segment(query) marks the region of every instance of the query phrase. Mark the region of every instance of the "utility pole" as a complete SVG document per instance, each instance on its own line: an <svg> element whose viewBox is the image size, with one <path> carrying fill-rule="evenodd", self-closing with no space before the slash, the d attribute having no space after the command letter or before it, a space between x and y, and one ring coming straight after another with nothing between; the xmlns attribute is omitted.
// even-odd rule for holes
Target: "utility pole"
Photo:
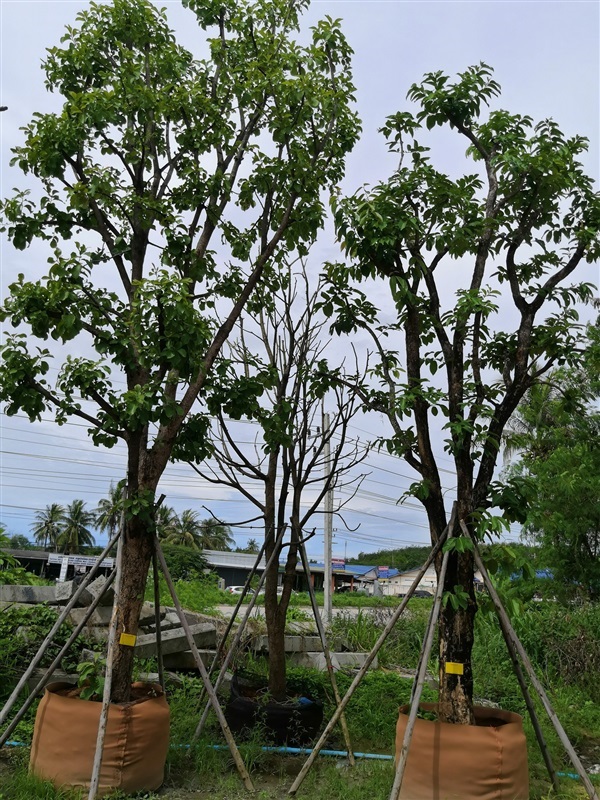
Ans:
<svg viewBox="0 0 600 800"><path fill-rule="evenodd" d="M333 508L333 482L331 482L324 498L324 599L323 620L325 624L329 624L332 617L332 534ZM323 412L324 459L324 473L326 481L330 479L330 441L329 437L330 417L328 413Z"/></svg>

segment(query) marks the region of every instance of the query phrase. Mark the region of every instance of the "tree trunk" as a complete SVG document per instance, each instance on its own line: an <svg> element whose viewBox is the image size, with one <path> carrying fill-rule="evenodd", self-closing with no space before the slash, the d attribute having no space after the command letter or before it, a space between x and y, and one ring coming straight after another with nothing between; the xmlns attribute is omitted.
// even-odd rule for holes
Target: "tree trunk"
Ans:
<svg viewBox="0 0 600 800"><path fill-rule="evenodd" d="M269 691L272 698L278 701L285 701L287 696L286 675L285 632L285 625L286 615L282 612L275 594L275 603L276 607L267 618L268 654L269 676Z"/></svg>
<svg viewBox="0 0 600 800"><path fill-rule="evenodd" d="M441 610L439 624L439 680L440 684L439 701L439 714L442 721L458 724L474 724L472 700L473 696L473 680L471 658L474 636L474 622L476 610L476 603L473 583L474 573L474 565L472 552L459 553L454 552L450 555L443 592L455 593L455 586L468 595L467 608L454 608L450 601Z"/></svg>
<svg viewBox="0 0 600 800"><path fill-rule="evenodd" d="M146 584L154 546L152 525L145 519L133 517L126 520L123 539L121 580L117 616L117 635L113 652L113 670L111 699L115 704L129 701L133 668L134 646L119 643L122 633L137 635L140 612L144 599Z"/></svg>

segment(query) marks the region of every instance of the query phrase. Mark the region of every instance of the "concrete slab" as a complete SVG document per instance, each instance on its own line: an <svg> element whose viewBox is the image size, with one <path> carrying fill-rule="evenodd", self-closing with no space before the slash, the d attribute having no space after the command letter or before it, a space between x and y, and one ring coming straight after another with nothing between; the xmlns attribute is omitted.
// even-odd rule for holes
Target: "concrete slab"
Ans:
<svg viewBox="0 0 600 800"><path fill-rule="evenodd" d="M331 658L334 671L342 669L358 669L363 666L368 656L367 653L336 652L331 654ZM327 670L325 655L321 652L297 652L291 654L289 658L291 664L323 671ZM376 657L370 666L370 669L377 669L378 663Z"/></svg>
<svg viewBox="0 0 600 800"><path fill-rule="evenodd" d="M65 581L63 582L57 582L55 586L55 593L56 603L62 605L66 605L75 593L78 587L77 583L73 581ZM94 598L85 588L81 593L78 598L76 605L78 607L82 607L89 606Z"/></svg>
<svg viewBox="0 0 600 800"><path fill-rule="evenodd" d="M44 603L55 604L55 586L49 586L9 585L0 585L0 601L11 603L22 603L30 605L35 605Z"/></svg>
<svg viewBox="0 0 600 800"><path fill-rule="evenodd" d="M165 655L163 659L163 664L165 669L176 670L197 670L197 666L193 657L193 653L189 650ZM211 666L214 659L215 651L204 649L199 649L199 653L206 668Z"/></svg>
<svg viewBox="0 0 600 800"><path fill-rule="evenodd" d="M93 612L88 623L88 626L108 626L112 615L112 607L107 607L99 606ZM76 626L81 623L88 611L87 607L83 608L74 608L70 611L69 616L70 621Z"/></svg>
<svg viewBox="0 0 600 800"><path fill-rule="evenodd" d="M76 674L70 674L62 670L58 669L52 672L44 681L43 685L44 687L50 683L57 682L67 682L77 685L79 676ZM27 681L27 686L31 692L42 678L46 670L44 669L35 669Z"/></svg>
<svg viewBox="0 0 600 800"><path fill-rule="evenodd" d="M322 651L322 644L319 636L293 635L286 635L284 641L285 653L297 653L310 652L312 653ZM256 638L253 642L253 649L264 652L268 652L268 638L265 634ZM333 640L328 643L330 648L334 650L340 649L340 642Z"/></svg>
<svg viewBox="0 0 600 800"><path fill-rule="evenodd" d="M92 598L95 599L102 592L107 580L105 576L100 576L88 585L87 590ZM114 583L105 593L100 602L100 606L112 606L114 599Z"/></svg>
<svg viewBox="0 0 600 800"><path fill-rule="evenodd" d="M189 646L186 635L182 628L162 632L161 638L163 655L186 650ZM190 626L195 643L199 647L209 648L216 646L216 629L214 625L205 623ZM139 658L148 658L156 655L156 633L139 635L135 647L135 656Z"/></svg>

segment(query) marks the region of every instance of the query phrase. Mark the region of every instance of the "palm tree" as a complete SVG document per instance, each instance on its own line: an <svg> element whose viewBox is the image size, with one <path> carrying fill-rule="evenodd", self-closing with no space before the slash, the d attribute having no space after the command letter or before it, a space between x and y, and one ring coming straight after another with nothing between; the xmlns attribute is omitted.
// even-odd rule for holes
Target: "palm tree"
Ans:
<svg viewBox="0 0 600 800"><path fill-rule="evenodd" d="M63 526L57 542L60 549L66 554L79 552L81 546L90 546L95 544L95 539L88 526L93 525L95 518L94 513L86 509L84 501L80 500L74 500L67 508L63 518Z"/></svg>
<svg viewBox="0 0 600 800"><path fill-rule="evenodd" d="M95 524L101 532L107 531L111 540L120 526L124 494L125 480L120 480L116 486L111 482L107 497L100 500L96 509L94 517Z"/></svg>
<svg viewBox="0 0 600 800"><path fill-rule="evenodd" d="M62 531L65 511L64 507L56 503L49 505L42 511L36 511L34 519L34 523L31 529L35 540L37 544L43 546L44 550L50 545L56 552L59 537Z"/></svg>
<svg viewBox="0 0 600 800"><path fill-rule="evenodd" d="M155 520L156 532L159 540L166 541L168 537L173 531L174 527L177 523L177 515L173 508L163 504L157 508Z"/></svg>
<svg viewBox="0 0 600 800"><path fill-rule="evenodd" d="M213 518L209 519L205 519L200 522L202 543L202 549L207 549L225 551L229 551L235 543L231 533L229 526Z"/></svg>
<svg viewBox="0 0 600 800"><path fill-rule="evenodd" d="M203 549L202 528L202 523L198 518L198 514L191 509L187 509L182 512L181 517L176 517L168 534L165 541L169 544L186 546L195 549L199 550Z"/></svg>

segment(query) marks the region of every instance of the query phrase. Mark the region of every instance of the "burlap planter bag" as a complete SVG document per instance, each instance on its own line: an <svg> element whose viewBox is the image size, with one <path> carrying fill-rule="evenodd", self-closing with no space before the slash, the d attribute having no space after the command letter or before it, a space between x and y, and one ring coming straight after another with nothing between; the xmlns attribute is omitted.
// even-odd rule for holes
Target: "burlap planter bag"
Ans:
<svg viewBox="0 0 600 800"><path fill-rule="evenodd" d="M98 797L116 789L131 792L156 790L162 783L169 740L169 708L160 685L135 683L131 687L135 697L145 691L152 693L125 704L110 704L100 774ZM37 710L30 759L30 771L40 778L51 781L57 787L64 786L89 788L92 772L102 703L65 696L61 692L74 689L71 684L59 682L48 685Z"/></svg>
<svg viewBox="0 0 600 800"><path fill-rule="evenodd" d="M410 746L400 796L401 800L529 800L529 786L526 740L520 715L493 708L475 707L474 711L477 722L476 726L456 725L417 718ZM409 706L402 706L400 710L396 731L396 763L399 756L408 719ZM419 708L424 711L437 712L436 704L421 703Z"/></svg>

